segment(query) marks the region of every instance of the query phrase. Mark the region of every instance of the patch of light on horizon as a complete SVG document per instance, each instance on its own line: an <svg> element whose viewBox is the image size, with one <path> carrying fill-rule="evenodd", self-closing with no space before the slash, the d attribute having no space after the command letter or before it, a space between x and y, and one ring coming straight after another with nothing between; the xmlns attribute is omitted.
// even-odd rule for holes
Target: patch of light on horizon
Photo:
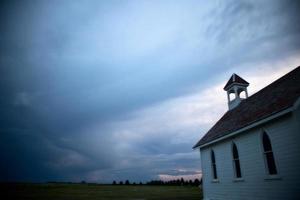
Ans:
<svg viewBox="0 0 300 200"><path fill-rule="evenodd" d="M197 173L199 174L183 175L173 175L163 174L159 174L158 176L160 180L165 181L177 180L182 178L186 181L192 180L193 182L196 179L200 180L202 177L202 173Z"/></svg>

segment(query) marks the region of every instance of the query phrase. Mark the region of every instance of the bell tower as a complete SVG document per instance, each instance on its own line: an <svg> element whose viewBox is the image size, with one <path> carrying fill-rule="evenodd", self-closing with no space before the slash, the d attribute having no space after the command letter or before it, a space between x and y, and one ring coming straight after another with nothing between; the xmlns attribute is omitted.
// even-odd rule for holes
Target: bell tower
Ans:
<svg viewBox="0 0 300 200"><path fill-rule="evenodd" d="M230 78L226 84L224 88L224 89L227 93L228 103L229 110L233 109L234 108L239 105L240 102L245 99L248 98L248 93L247 88L249 85L249 83L242 78L236 74L234 73Z"/></svg>

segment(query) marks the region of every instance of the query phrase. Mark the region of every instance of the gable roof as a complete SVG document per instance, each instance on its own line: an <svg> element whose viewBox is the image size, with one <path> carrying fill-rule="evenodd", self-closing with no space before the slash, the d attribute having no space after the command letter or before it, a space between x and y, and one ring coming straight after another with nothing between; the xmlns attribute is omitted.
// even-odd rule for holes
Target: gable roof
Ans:
<svg viewBox="0 0 300 200"><path fill-rule="evenodd" d="M242 78L236 74L234 73L230 78L226 84L223 89L226 90L230 87L228 86L230 86L235 83L238 84L239 84L247 86L250 84Z"/></svg>
<svg viewBox="0 0 300 200"><path fill-rule="evenodd" d="M300 65L298 67L274 82L259 91L248 98L244 100L235 108L226 112L221 118L201 139L193 148L196 148L207 143L224 136L229 134L240 129L270 116L286 109L293 106L294 104L300 96Z"/></svg>

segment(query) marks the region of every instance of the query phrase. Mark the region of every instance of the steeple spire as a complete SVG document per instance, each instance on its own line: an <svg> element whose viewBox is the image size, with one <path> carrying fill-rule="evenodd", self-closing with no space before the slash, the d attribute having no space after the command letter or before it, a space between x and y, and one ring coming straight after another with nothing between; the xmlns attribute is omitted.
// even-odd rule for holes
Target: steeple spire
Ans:
<svg viewBox="0 0 300 200"><path fill-rule="evenodd" d="M227 93L228 103L229 110L230 110L234 108L239 105L240 102L244 99L248 98L248 95L247 88L249 85L249 83L242 78L236 74L234 73L230 78L224 87L224 89ZM244 92L245 92L245 97L241 97L241 93ZM235 95L230 95L233 94ZM233 96L232 98L230 97Z"/></svg>

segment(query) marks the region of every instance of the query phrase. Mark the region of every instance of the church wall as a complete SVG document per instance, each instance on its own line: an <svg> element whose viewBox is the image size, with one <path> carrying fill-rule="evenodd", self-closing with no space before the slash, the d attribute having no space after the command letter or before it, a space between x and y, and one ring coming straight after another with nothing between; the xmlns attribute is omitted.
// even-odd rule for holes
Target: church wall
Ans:
<svg viewBox="0 0 300 200"><path fill-rule="evenodd" d="M264 125L239 134L237 136L201 149L201 154L203 178L204 199L279 199L300 199L300 149L299 108L296 112L272 121ZM269 136L271 141L277 169L278 169L278 176L272 178L267 173L264 161L263 150L261 136L263 130L265 130ZM234 178L234 172L231 147L233 140L238 147L242 176L240 180ZM218 181L212 181L212 171L210 153L211 148L215 153L218 177Z"/></svg>

